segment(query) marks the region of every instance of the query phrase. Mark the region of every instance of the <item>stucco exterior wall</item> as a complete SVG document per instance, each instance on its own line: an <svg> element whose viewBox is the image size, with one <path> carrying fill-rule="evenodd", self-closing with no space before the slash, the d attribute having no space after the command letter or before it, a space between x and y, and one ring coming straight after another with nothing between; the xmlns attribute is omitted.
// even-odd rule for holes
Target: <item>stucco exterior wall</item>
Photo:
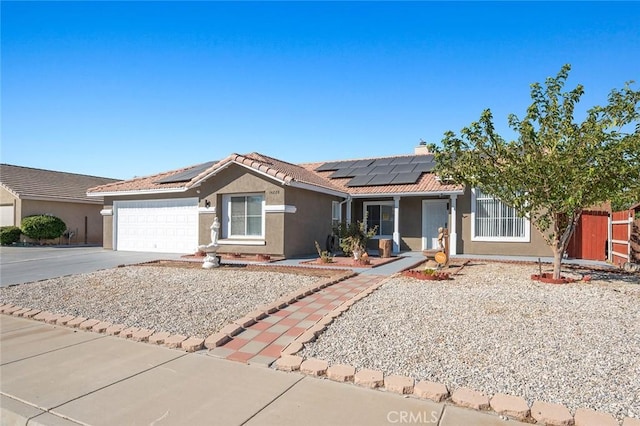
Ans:
<svg viewBox="0 0 640 426"><path fill-rule="evenodd" d="M103 236L103 221L99 211L103 208L101 204L69 203L65 202L30 200L21 200L20 220L27 216L45 214L49 214L58 217L64 221L68 228L75 233L71 240L71 244L102 244ZM66 243L69 241L63 238L61 243Z"/></svg>
<svg viewBox="0 0 640 426"><path fill-rule="evenodd" d="M216 214L221 222L221 237L224 233L222 229L227 224L223 223L223 195L257 193L264 194L266 207L284 205L285 191L289 190L277 182L240 166L230 166L199 186L200 207L204 208L207 199L210 203L212 210L215 206L215 213L200 213L199 218L199 244L208 244L210 240L210 227ZM217 253L234 253L255 254L284 255L284 213L270 212L265 214L264 245L251 245L247 244L221 245Z"/></svg>
<svg viewBox="0 0 640 426"><path fill-rule="evenodd" d="M458 230L457 252L464 254L495 255L528 256L548 256L552 255L551 249L547 245L542 235L531 224L530 237L530 242L488 242L472 241L471 228L471 190L466 188L463 196L459 196L457 200L457 208L459 217Z"/></svg>
<svg viewBox="0 0 640 426"><path fill-rule="evenodd" d="M319 243L321 249L325 251L327 237L332 233L332 201L341 202L343 198L296 188L288 187L285 194L285 204L296 208L296 213L284 213L284 245L285 249L284 256L289 257L300 255L316 254L315 240Z"/></svg>

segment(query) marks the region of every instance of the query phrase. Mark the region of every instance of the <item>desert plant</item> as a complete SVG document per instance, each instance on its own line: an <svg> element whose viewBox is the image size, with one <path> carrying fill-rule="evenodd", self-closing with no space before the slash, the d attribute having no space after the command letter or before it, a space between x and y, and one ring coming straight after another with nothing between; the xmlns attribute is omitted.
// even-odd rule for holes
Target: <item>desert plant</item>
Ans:
<svg viewBox="0 0 640 426"><path fill-rule="evenodd" d="M326 263L331 263L333 262L333 258L330 252L325 250L323 251L317 241L314 241L316 249L321 260L321 262Z"/></svg>
<svg viewBox="0 0 640 426"><path fill-rule="evenodd" d="M21 225L22 233L28 237L42 242L42 240L60 238L67 228L66 224L60 218L50 215L35 215L23 218Z"/></svg>
<svg viewBox="0 0 640 426"><path fill-rule="evenodd" d="M20 236L22 232L20 228L13 226L6 226L4 227L0 227L0 244L5 245L10 245L15 243L19 241Z"/></svg>
<svg viewBox="0 0 640 426"><path fill-rule="evenodd" d="M343 252L347 256L351 256L355 251L364 252L366 251L367 242L377 233L377 225L370 229L367 229L366 224L366 216L363 222L358 221L350 223L340 222L334 229L334 233L340 238L340 246Z"/></svg>

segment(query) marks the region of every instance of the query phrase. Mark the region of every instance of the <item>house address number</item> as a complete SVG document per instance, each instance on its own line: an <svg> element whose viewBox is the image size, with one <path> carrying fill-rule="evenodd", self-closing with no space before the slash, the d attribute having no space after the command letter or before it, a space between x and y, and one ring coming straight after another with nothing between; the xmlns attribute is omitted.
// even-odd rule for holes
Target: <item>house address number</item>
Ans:
<svg viewBox="0 0 640 426"><path fill-rule="evenodd" d="M275 195L280 194L280 190L279 189L277 190L270 190L269 193L271 195Z"/></svg>

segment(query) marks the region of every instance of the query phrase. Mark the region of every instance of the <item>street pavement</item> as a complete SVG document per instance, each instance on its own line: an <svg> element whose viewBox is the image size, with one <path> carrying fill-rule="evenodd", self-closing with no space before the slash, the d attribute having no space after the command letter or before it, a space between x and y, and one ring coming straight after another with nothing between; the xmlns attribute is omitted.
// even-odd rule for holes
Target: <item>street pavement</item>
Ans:
<svg viewBox="0 0 640 426"><path fill-rule="evenodd" d="M122 265L126 265L162 259L179 259L181 254L151 253L144 253L106 250L101 247L73 246L47 246L9 247L1 246L0 251L0 287L11 285L31 282L68 275L92 272L103 269L109 269Z"/></svg>

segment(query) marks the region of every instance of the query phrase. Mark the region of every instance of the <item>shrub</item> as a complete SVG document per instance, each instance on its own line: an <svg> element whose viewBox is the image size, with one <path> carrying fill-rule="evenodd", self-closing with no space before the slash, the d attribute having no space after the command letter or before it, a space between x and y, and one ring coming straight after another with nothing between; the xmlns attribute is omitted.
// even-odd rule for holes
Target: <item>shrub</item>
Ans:
<svg viewBox="0 0 640 426"><path fill-rule="evenodd" d="M340 239L340 246L343 252L347 256L351 256L356 249L362 253L366 251L367 242L377 233L377 225L370 229L366 229L366 216L364 222L352 222L348 224L344 222L340 223L334 228L334 232Z"/></svg>
<svg viewBox="0 0 640 426"><path fill-rule="evenodd" d="M67 228L65 223L60 218L50 215L35 215L23 218L21 225L22 233L28 237L40 241L48 239L53 239L61 237Z"/></svg>
<svg viewBox="0 0 640 426"><path fill-rule="evenodd" d="M20 228L13 226L6 226L4 227L0 227L0 244L5 245L10 245L15 243L19 241L20 236L22 232Z"/></svg>

